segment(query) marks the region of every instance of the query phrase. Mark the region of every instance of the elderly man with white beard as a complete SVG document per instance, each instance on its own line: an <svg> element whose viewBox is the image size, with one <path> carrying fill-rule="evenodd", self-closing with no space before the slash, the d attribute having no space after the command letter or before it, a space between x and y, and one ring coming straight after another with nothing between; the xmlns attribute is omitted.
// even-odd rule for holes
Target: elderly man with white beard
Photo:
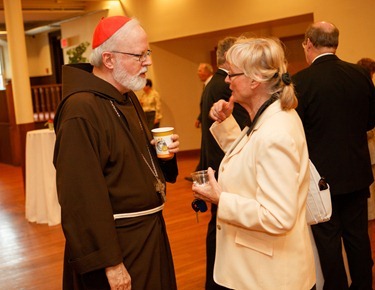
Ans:
<svg viewBox="0 0 375 290"><path fill-rule="evenodd" d="M57 110L55 119L56 139L54 158L58 196L62 212L62 226L66 240L63 280L63 289L135 289L172 290L177 289L173 262L165 224L162 213L165 201L165 182L175 182L178 172L175 154L179 151L179 136L174 133L169 150L174 156L168 159L161 159L156 156L152 136L147 126L143 111L133 91L142 89L145 85L147 69L151 64L147 35L137 20L122 16L114 16L101 19L94 32L92 46L91 64L67 65L63 67L63 99Z"/></svg>

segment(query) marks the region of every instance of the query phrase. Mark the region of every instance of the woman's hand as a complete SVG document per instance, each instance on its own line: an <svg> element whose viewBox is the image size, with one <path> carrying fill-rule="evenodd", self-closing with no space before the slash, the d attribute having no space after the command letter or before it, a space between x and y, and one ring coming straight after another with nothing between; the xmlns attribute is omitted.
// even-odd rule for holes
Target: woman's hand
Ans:
<svg viewBox="0 0 375 290"><path fill-rule="evenodd" d="M218 102L214 103L211 109L210 110L209 117L215 121L219 122L220 123L230 116L232 113L234 106L233 96L231 96L228 102L224 100L219 100Z"/></svg>
<svg viewBox="0 0 375 290"><path fill-rule="evenodd" d="M214 175L215 171L210 167L208 168L209 184L210 185L196 185L193 183L192 189L194 192L193 196L196 198L215 204L218 204L221 192L221 188L217 181L216 180Z"/></svg>

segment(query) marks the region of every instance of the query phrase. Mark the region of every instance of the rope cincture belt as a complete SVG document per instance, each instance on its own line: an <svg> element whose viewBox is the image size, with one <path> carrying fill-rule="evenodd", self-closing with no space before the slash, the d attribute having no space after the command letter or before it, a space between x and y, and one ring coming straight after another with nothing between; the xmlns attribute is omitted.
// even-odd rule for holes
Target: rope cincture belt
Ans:
<svg viewBox="0 0 375 290"><path fill-rule="evenodd" d="M114 220L118 219L138 217L148 215L158 212L164 209L164 202L163 204L157 207L147 210L135 212L127 213L113 214Z"/></svg>

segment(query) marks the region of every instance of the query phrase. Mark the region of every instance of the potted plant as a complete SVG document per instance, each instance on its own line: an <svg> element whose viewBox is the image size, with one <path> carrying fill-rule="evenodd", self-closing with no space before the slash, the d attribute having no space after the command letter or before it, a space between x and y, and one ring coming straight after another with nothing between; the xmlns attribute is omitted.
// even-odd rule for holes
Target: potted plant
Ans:
<svg viewBox="0 0 375 290"><path fill-rule="evenodd" d="M69 58L69 63L71 64L87 62L87 58L85 57L83 57L83 55L90 43L86 41L81 43L75 47L68 50L67 49L67 54Z"/></svg>

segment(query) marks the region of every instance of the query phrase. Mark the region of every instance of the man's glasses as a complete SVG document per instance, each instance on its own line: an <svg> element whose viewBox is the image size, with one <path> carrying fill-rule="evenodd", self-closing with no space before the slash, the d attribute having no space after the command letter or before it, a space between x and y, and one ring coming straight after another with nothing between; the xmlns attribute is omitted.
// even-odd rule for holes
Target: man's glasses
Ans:
<svg viewBox="0 0 375 290"><path fill-rule="evenodd" d="M117 51L111 51L111 53L118 53L122 54L129 55L136 57L137 57L139 62L143 62L148 58L146 57L150 56L152 51L151 50L147 50L147 51L141 54L137 54L125 52Z"/></svg>
<svg viewBox="0 0 375 290"><path fill-rule="evenodd" d="M234 74L229 74L227 75L230 80L232 80L232 78L237 76L244 75L244 73L232 73Z"/></svg>

